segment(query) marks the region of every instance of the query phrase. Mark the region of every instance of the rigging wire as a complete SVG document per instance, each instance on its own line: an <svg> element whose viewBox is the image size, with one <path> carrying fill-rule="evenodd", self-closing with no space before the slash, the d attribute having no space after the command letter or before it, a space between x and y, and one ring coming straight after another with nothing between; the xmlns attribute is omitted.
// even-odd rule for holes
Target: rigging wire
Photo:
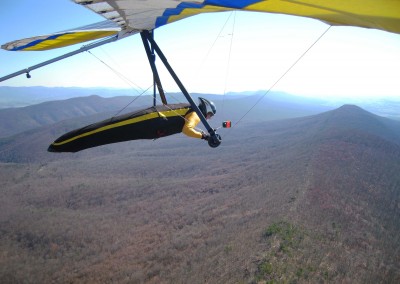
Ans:
<svg viewBox="0 0 400 284"><path fill-rule="evenodd" d="M232 15L232 11L227 18L225 22L222 26L219 32L214 41L208 50L202 61L200 65L200 67L204 65L205 62L208 58L210 54L216 43L221 36L222 32L224 31L225 27L229 21Z"/></svg>
<svg viewBox="0 0 400 284"><path fill-rule="evenodd" d="M152 87L153 87L153 84L151 85L145 90L137 96L121 109L115 114L113 115L111 119L115 118L117 116L124 110L138 99L144 94Z"/></svg>
<svg viewBox="0 0 400 284"><path fill-rule="evenodd" d="M139 95L134 97L129 103L120 109L117 113L113 115L110 119L111 120L113 119L128 107L138 99L150 89L153 85L152 85L145 89L145 90L136 84L131 80L120 72L113 68L108 64L90 51L86 51L102 63L122 80L129 85L132 89L136 91Z"/></svg>
<svg viewBox="0 0 400 284"><path fill-rule="evenodd" d="M233 43L233 37L235 25L236 17L236 11L231 11L223 24L213 42L209 48L206 54L203 58L195 73L198 74L200 69L204 66L214 47L219 39L221 38L224 31L232 16L233 15L234 15L234 19L233 20L231 36L229 49L228 56L228 62L226 71L224 84L223 99L221 111L223 118L224 108L224 102L227 85L229 70L230 68L231 54ZM180 102L179 100L175 98L172 94L168 95L178 102ZM165 94L167 94L168 93L164 90ZM186 120L183 116L182 118Z"/></svg>
<svg viewBox="0 0 400 284"><path fill-rule="evenodd" d="M229 49L228 56L228 62L226 68L225 80L224 85L223 96L222 105L221 110L222 108L221 114L222 112L222 118L224 118L224 108L226 91L228 83L228 81L230 66L232 50L234 34L235 29L236 17L236 11L233 11L234 15L233 19L231 36Z"/></svg>
<svg viewBox="0 0 400 284"><path fill-rule="evenodd" d="M142 91L144 90L139 86L136 84L131 80L120 72L113 68L112 67L97 56L95 55L89 50L90 51L86 51L102 63L108 68L121 79L127 83L132 87L134 86ZM139 94L140 92L136 90Z"/></svg>
<svg viewBox="0 0 400 284"><path fill-rule="evenodd" d="M330 24L327 29L312 43L310 47L308 47L306 51L302 53L298 59L278 78L270 87L256 102L235 124L232 127L236 126L242 119L250 113L259 102L278 84L293 68L311 49L329 30L332 26Z"/></svg>

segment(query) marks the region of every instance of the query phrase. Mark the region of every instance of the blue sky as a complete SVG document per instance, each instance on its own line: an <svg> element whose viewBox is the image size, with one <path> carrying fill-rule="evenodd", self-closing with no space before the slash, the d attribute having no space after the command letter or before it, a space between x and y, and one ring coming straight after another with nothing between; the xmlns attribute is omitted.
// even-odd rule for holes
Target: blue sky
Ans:
<svg viewBox="0 0 400 284"><path fill-rule="evenodd" d="M232 91L245 91L268 90L317 39L329 27L319 21L290 16L268 14L235 12L197 16L156 29L156 38L171 64L189 92L216 93L220 94ZM274 86L273 91L283 91L297 95L325 98L336 98L351 97L356 98L385 97L400 98L400 35L374 30L351 27L332 27L282 79ZM118 76L92 55L86 52L32 72L32 79L27 79L22 75L1 83L2 86L62 86L128 88L136 85L146 90L152 83L152 75L138 34L117 42L92 50L93 54L130 80L129 84ZM2 0L0 4L0 21L1 25L0 44L17 39L74 28L103 20L100 16L68 0ZM76 49L82 45L43 52L18 52L0 51L0 77ZM159 66L164 88L170 92L179 90L164 69Z"/></svg>

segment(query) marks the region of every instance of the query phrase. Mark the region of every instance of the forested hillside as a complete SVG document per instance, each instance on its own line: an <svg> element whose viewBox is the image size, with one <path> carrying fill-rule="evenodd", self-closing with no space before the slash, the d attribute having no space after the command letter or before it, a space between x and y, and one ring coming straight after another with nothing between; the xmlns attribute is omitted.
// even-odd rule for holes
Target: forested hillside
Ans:
<svg viewBox="0 0 400 284"><path fill-rule="evenodd" d="M203 141L177 135L152 141L135 141L99 147L74 154L53 154L45 151L50 142L67 130L96 119L92 117L61 122L25 132L3 139L0 146L1 211L0 218L0 282L73 283L103 282L136 283L398 283L400 279L400 142L400 123L371 114L355 106L344 106L336 110L305 117L263 122L244 121L231 129L220 129L223 141L220 147L212 149Z"/></svg>

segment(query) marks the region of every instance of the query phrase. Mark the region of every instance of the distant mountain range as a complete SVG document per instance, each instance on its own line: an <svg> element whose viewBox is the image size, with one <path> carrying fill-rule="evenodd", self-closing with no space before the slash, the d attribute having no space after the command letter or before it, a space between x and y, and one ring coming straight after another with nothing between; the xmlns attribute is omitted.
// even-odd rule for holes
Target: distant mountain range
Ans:
<svg viewBox="0 0 400 284"><path fill-rule="evenodd" d="M110 98L120 96L128 96L132 97L137 96L143 92L142 90L109 88L89 88L67 87L8 87L0 86L0 109L16 107L22 107L50 101L91 96L96 95L105 98ZM345 104L353 104L358 105L369 111L381 116L390 117L394 119L400 120L400 98L379 98L379 95L376 99L370 98L349 99L343 98L308 98L280 92L260 90L261 91L235 92L228 92L225 96L230 97L241 98L251 96L264 96L280 102L291 103L299 105L305 104L323 107L326 109L333 109ZM174 97L181 97L183 96L175 93L169 93L170 99L170 103L174 101ZM210 94L192 94L196 96L213 96ZM216 96L221 98L221 94Z"/></svg>
<svg viewBox="0 0 400 284"><path fill-rule="evenodd" d="M219 129L223 143L216 149L210 148L204 141L188 138L180 134L156 140L132 141L99 147L72 154L47 153L47 146L56 138L67 131L113 115L127 101L92 97L47 103L21 109L7 110L9 117L25 116L28 127L17 125L18 131L0 140L0 195L0 251L0 283L31 281L41 283L62 282L202 283L400 283L399 249L400 245L400 122L379 116L354 105L347 105L327 110L311 102L281 102L269 96L246 114L260 96L232 96L225 100L211 96L218 106L218 117L213 118L214 123L230 118L238 123L231 129ZM49 117L32 128L33 114Z"/></svg>
<svg viewBox="0 0 400 284"><path fill-rule="evenodd" d="M5 137L28 130L56 123L68 119L74 119L90 115L105 113L103 117L117 115L122 111L125 113L134 109L145 108L151 106L153 102L152 96L143 96L139 97L123 96L105 98L95 95L90 96L74 98L64 100L50 101L18 108L10 108L0 109L0 137ZM223 97L217 95L193 94L194 97L201 96L214 100L218 107L217 119L223 119L236 121L245 115L245 121L263 121L301 116L306 115L313 114L329 109L315 103L315 101L309 100L300 100L286 101L276 94L274 97L266 97L254 107L261 95L245 96L241 96L237 94L227 95ZM186 101L182 94L170 94L170 101L175 102L182 102ZM245 113L251 109L251 113Z"/></svg>
<svg viewBox="0 0 400 284"><path fill-rule="evenodd" d="M129 96L139 95L137 91L132 89L125 89L89 88L67 87L8 87L0 86L0 108L22 107L26 106L50 101L59 100L97 95L102 97Z"/></svg>

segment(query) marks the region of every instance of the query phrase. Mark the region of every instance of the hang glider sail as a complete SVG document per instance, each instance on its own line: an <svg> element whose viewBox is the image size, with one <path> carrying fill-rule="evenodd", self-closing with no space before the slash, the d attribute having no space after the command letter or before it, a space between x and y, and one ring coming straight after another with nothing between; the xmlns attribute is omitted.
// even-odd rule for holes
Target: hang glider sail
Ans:
<svg viewBox="0 0 400 284"><path fill-rule="evenodd" d="M203 13L230 11L235 10L285 14L316 19L332 25L354 26L377 29L400 34L400 1L396 0L277 0L221 0L189 1L167 0L160 1L124 0L73 0L78 4L82 5L105 17L107 21L76 29L42 36L18 40L2 45L3 49L15 51L44 50L62 47L104 37L115 35L121 38L145 30L149 31L165 25L185 18Z"/></svg>

